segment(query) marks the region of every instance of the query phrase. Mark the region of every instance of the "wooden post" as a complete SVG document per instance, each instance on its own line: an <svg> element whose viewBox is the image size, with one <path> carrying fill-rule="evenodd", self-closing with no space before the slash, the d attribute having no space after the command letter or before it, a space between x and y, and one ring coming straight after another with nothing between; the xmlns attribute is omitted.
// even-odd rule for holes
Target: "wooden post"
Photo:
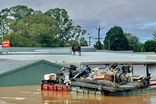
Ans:
<svg viewBox="0 0 156 104"><path fill-rule="evenodd" d="M150 75L148 67L148 64L146 64L146 74L147 80L147 84L150 84Z"/></svg>
<svg viewBox="0 0 156 104"><path fill-rule="evenodd" d="M134 75L134 68L132 63L132 75Z"/></svg>

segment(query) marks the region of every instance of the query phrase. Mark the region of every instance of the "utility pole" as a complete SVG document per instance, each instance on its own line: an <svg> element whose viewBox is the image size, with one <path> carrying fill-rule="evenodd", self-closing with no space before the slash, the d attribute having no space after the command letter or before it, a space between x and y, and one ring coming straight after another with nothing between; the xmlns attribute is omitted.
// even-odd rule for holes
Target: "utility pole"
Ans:
<svg viewBox="0 0 156 104"><path fill-rule="evenodd" d="M91 43L91 38L92 38L88 32L89 38L88 36L89 41L88 39L88 44L90 47Z"/></svg>
<svg viewBox="0 0 156 104"><path fill-rule="evenodd" d="M91 44L91 36L87 38L89 38L89 47Z"/></svg>
<svg viewBox="0 0 156 104"><path fill-rule="evenodd" d="M98 31L98 37L94 39L97 39L100 43L100 39L103 39L100 37L100 33L101 29L104 29L99 25L100 26L96 28Z"/></svg>

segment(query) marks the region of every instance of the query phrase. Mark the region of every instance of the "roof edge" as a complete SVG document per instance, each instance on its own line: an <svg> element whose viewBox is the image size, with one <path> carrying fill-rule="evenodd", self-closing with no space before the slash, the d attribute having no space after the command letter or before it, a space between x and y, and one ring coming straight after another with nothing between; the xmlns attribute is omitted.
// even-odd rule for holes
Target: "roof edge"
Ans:
<svg viewBox="0 0 156 104"><path fill-rule="evenodd" d="M56 67L60 66L60 68L63 67L62 65L58 64L45 60L38 60L38 61L25 65L14 69L0 74L0 77L2 77L11 73L17 72L21 70L25 70L23 69L30 67L39 63L45 63L49 65L53 65L54 67L58 66Z"/></svg>

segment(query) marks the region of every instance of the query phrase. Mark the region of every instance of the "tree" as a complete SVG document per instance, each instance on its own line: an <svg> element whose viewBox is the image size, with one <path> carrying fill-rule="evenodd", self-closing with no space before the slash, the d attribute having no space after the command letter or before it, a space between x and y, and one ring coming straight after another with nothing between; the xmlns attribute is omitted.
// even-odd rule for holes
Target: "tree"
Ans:
<svg viewBox="0 0 156 104"><path fill-rule="evenodd" d="M129 48L129 44L127 39L123 32L122 28L118 26L115 26L111 28L106 34L106 36L104 42L104 47L105 49L114 50L128 50Z"/></svg>
<svg viewBox="0 0 156 104"><path fill-rule="evenodd" d="M156 52L156 41L152 40L150 40L146 41L143 45L143 50L141 51L146 52Z"/></svg>
<svg viewBox="0 0 156 104"><path fill-rule="evenodd" d="M129 33L125 33L126 38L128 39L129 45L129 49L134 51L135 52L140 52L141 50L141 43L137 37Z"/></svg>
<svg viewBox="0 0 156 104"><path fill-rule="evenodd" d="M27 7L27 6L18 5L13 7L4 9L0 12L0 17L4 19L5 23L6 30L5 33L5 39L9 39L11 42L11 46L22 47L26 46L37 47L57 47L61 46L62 47L67 46L71 46L72 42L75 42L79 44L77 45L86 45L86 43L85 38L80 38L83 37L85 33L86 35L86 30L84 30L78 25L74 25L67 12L65 9L61 9L57 8L48 10L47 12L43 13L40 11L35 11L32 9Z"/></svg>
<svg viewBox="0 0 156 104"><path fill-rule="evenodd" d="M69 40L68 43L67 41L65 46L68 47L75 46L79 46L79 42L76 40Z"/></svg>
<svg viewBox="0 0 156 104"><path fill-rule="evenodd" d="M81 37L80 40L74 40L76 39L70 40L68 42L67 41L65 45L66 47L77 46L88 46L88 44L84 37Z"/></svg>
<svg viewBox="0 0 156 104"><path fill-rule="evenodd" d="M2 18L4 22L4 27L6 31L5 32L5 33L10 32L12 32L10 30L10 26L14 24L16 23L14 22L17 22L24 17L35 13L35 11L33 9L29 8L26 6L20 5L19 5L9 8L2 9L0 12L0 18Z"/></svg>
<svg viewBox="0 0 156 104"><path fill-rule="evenodd" d="M10 26L10 30L12 31L7 33L5 38L10 40L11 42L11 46L15 46L22 47L26 46L38 47L58 47L59 45L57 41L58 41L57 35L58 33L58 25L56 21L56 20L51 17L45 15L41 12L37 12L34 14L32 14L28 16L24 17L17 22L16 22Z"/></svg>
<svg viewBox="0 0 156 104"><path fill-rule="evenodd" d="M100 41L97 41L95 45L93 46L97 49L103 49L103 46Z"/></svg>
<svg viewBox="0 0 156 104"><path fill-rule="evenodd" d="M26 6L21 5L17 5L17 6L12 7L8 9L8 8L1 10L1 12L0 13L3 19L10 18L15 19L17 21L21 19L21 18L29 15L35 13L33 9L29 8Z"/></svg>
<svg viewBox="0 0 156 104"><path fill-rule="evenodd" d="M71 18L70 20L70 18L67 11L64 9L54 8L56 9L51 9L44 13L47 15L52 17L58 22L59 26L59 32L58 37L60 40L59 46L64 47L67 42L73 40L78 41L80 40L80 36L84 36L82 35L86 34L86 30L84 30L80 27L82 26L76 25L78 26L73 25L72 20Z"/></svg>
<svg viewBox="0 0 156 104"><path fill-rule="evenodd" d="M84 37L81 37L80 40L80 46L88 46L88 44Z"/></svg>
<svg viewBox="0 0 156 104"><path fill-rule="evenodd" d="M153 39L156 40L156 32L153 32L152 36L153 34Z"/></svg>

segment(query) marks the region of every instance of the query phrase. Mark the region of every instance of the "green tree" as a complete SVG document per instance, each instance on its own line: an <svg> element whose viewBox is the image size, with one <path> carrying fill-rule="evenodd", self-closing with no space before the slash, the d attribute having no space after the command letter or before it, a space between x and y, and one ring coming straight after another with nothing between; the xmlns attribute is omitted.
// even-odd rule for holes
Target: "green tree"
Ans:
<svg viewBox="0 0 156 104"><path fill-rule="evenodd" d="M11 40L11 46L18 46L22 47L26 46L39 47L57 47L58 45L58 40L57 36L58 32L58 26L56 20L51 17L45 15L41 12L36 12L35 14L29 15L25 17L24 17L17 22L16 22L10 26L10 28L11 32L9 32L6 34L6 38L10 40Z"/></svg>
<svg viewBox="0 0 156 104"><path fill-rule="evenodd" d="M146 41L143 45L143 47L142 51L145 52L156 52L156 41L152 40L150 40Z"/></svg>
<svg viewBox="0 0 156 104"><path fill-rule="evenodd" d="M135 52L140 52L141 50L141 43L137 37L129 33L125 33L125 35L129 42L129 49L134 51Z"/></svg>
<svg viewBox="0 0 156 104"><path fill-rule="evenodd" d="M17 6L12 7L8 9L9 8L3 9L2 9L0 13L3 19L10 18L17 20L19 20L23 17L27 16L34 13L34 10L30 8L29 8L26 6L21 5L17 5Z"/></svg>
<svg viewBox="0 0 156 104"><path fill-rule="evenodd" d="M156 32L153 32L152 36L153 34L153 39L156 40Z"/></svg>
<svg viewBox="0 0 156 104"><path fill-rule="evenodd" d="M128 50L129 48L129 43L126 37L123 32L122 28L118 26L115 26L111 28L106 34L106 36L104 42L104 47L105 49L114 50Z"/></svg>
<svg viewBox="0 0 156 104"><path fill-rule="evenodd" d="M81 37L80 40L80 46L88 46L88 44L84 37Z"/></svg>
<svg viewBox="0 0 156 104"><path fill-rule="evenodd" d="M66 46L65 45L69 41L73 40L78 41L80 40L80 36L84 36L82 35L86 34L86 30L84 30L80 27L82 26L76 25L78 26L73 25L72 20L71 18L70 20L70 18L67 11L65 9L55 8L56 9L51 9L44 13L47 15L52 17L58 22L59 26L59 32L58 37L60 40L59 46L64 47L62 46Z"/></svg>
<svg viewBox="0 0 156 104"><path fill-rule="evenodd" d="M29 8L26 6L20 5L19 5L9 8L2 9L0 12L0 16L3 20L4 21L4 25L6 32L5 30L5 34L9 32L11 32L10 27L12 26L10 25L16 24L14 23L20 20L20 19L24 17L35 13L33 9Z"/></svg>
<svg viewBox="0 0 156 104"><path fill-rule="evenodd" d="M68 43L67 41L65 46L68 47L75 46L79 46L79 42L76 40L69 40Z"/></svg>
<svg viewBox="0 0 156 104"><path fill-rule="evenodd" d="M88 44L84 37L81 37L80 40L75 40L75 39L67 41L65 45L66 47L77 46L88 46Z"/></svg>
<svg viewBox="0 0 156 104"><path fill-rule="evenodd" d="M103 49L103 46L100 41L97 41L94 46L96 49Z"/></svg>
<svg viewBox="0 0 156 104"><path fill-rule="evenodd" d="M4 9L0 12L0 17L4 19L5 23L6 30L5 33L5 39L9 39L11 42L11 46L18 46L25 47L23 46L42 47L57 47L61 46L62 47L67 46L71 46L72 42L74 42L79 45L86 45L86 43L85 39L80 39L86 34L86 30L84 30L78 25L74 25L67 12L65 9L61 9L57 8L48 10L47 12L43 13L40 11L35 11L32 9L22 5L18 5L13 7Z"/></svg>
<svg viewBox="0 0 156 104"><path fill-rule="evenodd" d="M5 19L6 18L10 15L10 10L7 8L3 9L2 9L0 13L1 17L1 18Z"/></svg>

